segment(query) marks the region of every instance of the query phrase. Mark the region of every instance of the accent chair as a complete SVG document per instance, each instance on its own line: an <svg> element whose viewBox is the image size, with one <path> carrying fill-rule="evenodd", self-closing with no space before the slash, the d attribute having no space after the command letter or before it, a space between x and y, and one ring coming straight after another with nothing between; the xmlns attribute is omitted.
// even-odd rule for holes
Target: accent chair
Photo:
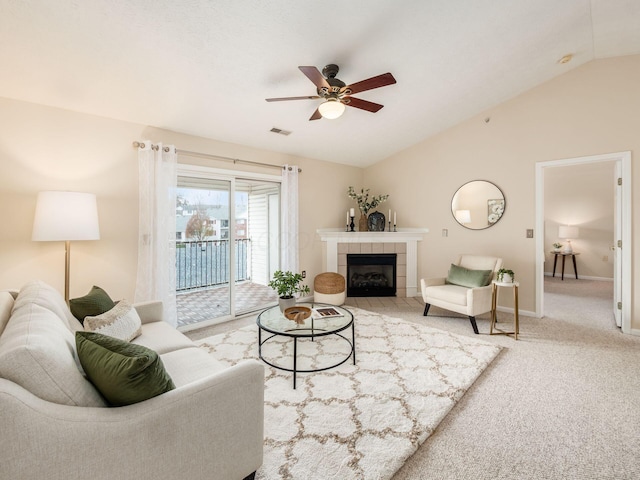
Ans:
<svg viewBox="0 0 640 480"><path fill-rule="evenodd" d="M421 286L422 296L425 303L424 316L427 316L430 306L434 305L438 307L468 316L475 334L479 334L475 316L492 311L492 288L491 283L504 262L499 257L463 254L459 256L456 263L452 263L447 277L421 279Z"/></svg>

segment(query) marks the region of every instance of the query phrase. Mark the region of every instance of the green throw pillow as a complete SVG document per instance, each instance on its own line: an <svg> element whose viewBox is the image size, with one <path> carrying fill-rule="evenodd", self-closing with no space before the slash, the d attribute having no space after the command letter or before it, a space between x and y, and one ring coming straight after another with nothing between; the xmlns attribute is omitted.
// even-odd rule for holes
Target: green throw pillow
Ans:
<svg viewBox="0 0 640 480"><path fill-rule="evenodd" d="M123 406L143 401L174 389L175 385L165 369L161 359L156 352L146 347L94 332L77 331L76 336L76 343L79 360L88 378L111 406Z"/></svg>
<svg viewBox="0 0 640 480"><path fill-rule="evenodd" d="M84 296L69 300L69 304L71 312L82 324L86 316L98 316L112 309L115 305L114 301L109 296L106 291L99 287L93 286L89 293Z"/></svg>
<svg viewBox="0 0 640 480"><path fill-rule="evenodd" d="M445 283L471 288L476 287L481 287L489 285L492 277L492 270L473 270L453 264L452 263Z"/></svg>

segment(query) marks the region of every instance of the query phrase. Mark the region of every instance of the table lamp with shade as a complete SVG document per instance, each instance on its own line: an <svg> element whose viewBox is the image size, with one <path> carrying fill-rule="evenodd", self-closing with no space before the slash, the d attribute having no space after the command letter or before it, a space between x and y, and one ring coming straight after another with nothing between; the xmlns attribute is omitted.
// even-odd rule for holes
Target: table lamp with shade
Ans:
<svg viewBox="0 0 640 480"><path fill-rule="evenodd" d="M32 241L65 241L65 301L69 303L70 242L70 241L95 240L100 239L96 198L95 194L59 191L45 191L38 193L32 236Z"/></svg>
<svg viewBox="0 0 640 480"><path fill-rule="evenodd" d="M566 225L568 226L559 226L559 237L566 240L567 242L562 249L562 253L569 254L573 253L573 251L571 243L571 239L575 239L578 238L579 230L577 226L572 226Z"/></svg>

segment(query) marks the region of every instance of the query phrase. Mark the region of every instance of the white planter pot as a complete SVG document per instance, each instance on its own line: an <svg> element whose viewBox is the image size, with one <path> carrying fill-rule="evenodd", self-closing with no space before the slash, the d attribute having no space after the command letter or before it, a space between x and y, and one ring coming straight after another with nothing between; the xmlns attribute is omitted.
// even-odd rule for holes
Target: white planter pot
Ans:
<svg viewBox="0 0 640 480"><path fill-rule="evenodd" d="M279 297L279 306L281 311L284 312L285 309L296 305L296 298L294 297Z"/></svg>
<svg viewBox="0 0 640 480"><path fill-rule="evenodd" d="M513 281L513 279L510 274L503 274L500 281L504 283L512 283Z"/></svg>

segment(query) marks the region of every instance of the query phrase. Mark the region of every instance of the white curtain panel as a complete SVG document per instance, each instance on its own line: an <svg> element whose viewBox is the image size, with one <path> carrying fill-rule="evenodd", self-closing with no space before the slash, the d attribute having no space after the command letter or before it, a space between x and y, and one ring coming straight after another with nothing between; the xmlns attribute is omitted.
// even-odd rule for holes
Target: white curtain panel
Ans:
<svg viewBox="0 0 640 480"><path fill-rule="evenodd" d="M137 280L135 295L135 302L162 300L164 305L164 320L172 325L177 327L175 253L176 234L175 229L175 216L177 177L177 154L174 146L153 145L148 141L143 141L138 153L139 173L139 234Z"/></svg>
<svg viewBox="0 0 640 480"><path fill-rule="evenodd" d="M298 166L284 165L282 172L281 195L281 249L280 270L285 271L298 272L298 209Z"/></svg>

